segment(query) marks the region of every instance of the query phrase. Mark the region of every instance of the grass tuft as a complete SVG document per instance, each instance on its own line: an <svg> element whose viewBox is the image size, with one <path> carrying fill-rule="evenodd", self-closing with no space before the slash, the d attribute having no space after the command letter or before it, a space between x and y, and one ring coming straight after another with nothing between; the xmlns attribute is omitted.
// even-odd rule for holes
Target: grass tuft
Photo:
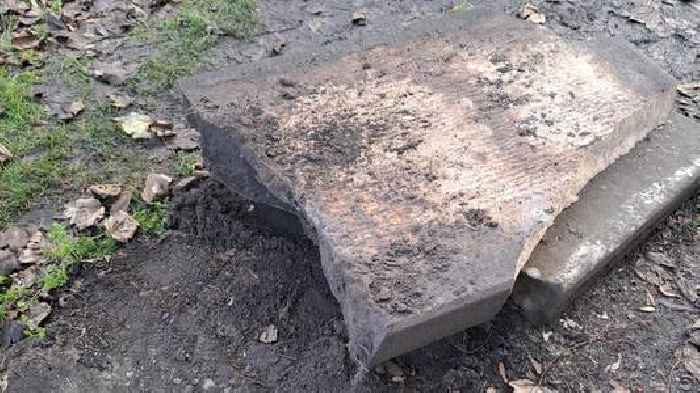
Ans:
<svg viewBox="0 0 700 393"><path fill-rule="evenodd" d="M167 228L167 221L168 215L167 204L160 202L152 202L150 205L140 202L136 204L133 210L133 218L137 221L142 232L146 235L152 237L161 237L165 232Z"/></svg>
<svg viewBox="0 0 700 393"><path fill-rule="evenodd" d="M146 61L139 69L136 80L139 86L147 85L146 91L171 88L178 78L191 74L196 67L201 64L205 53L217 43L219 33L241 38L246 37L254 31L256 24L256 0L185 0L177 16L166 20L155 27L142 26L135 35L138 39L149 41L158 49L157 53Z"/></svg>

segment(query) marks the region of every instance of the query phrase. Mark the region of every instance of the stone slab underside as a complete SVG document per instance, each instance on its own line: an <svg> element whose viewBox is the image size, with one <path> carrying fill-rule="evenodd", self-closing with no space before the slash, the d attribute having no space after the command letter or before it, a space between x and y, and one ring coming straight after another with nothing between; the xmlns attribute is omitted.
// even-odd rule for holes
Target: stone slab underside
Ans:
<svg viewBox="0 0 700 393"><path fill-rule="evenodd" d="M649 139L639 143L632 151L617 161L586 185L578 201L559 215L531 256L515 285L513 298L521 307L527 317L534 322L550 322L556 319L562 311L594 277L616 262L646 237L659 221L671 213L700 187L700 133L697 121L674 114L671 124L651 134Z"/></svg>
<svg viewBox="0 0 700 393"><path fill-rule="evenodd" d="M339 299L349 332L351 356L367 366L414 349L492 317L501 308L530 253L559 212L574 201L584 185L668 116L672 98L672 80L626 45L601 39L569 43L540 26L507 17L473 14L469 17L422 24L402 34L366 36L333 52L295 53L196 77L181 86L193 110L190 119L202 133L204 154L213 175L243 195L279 210L280 217L297 215L309 236L319 244L324 271L335 296Z"/></svg>

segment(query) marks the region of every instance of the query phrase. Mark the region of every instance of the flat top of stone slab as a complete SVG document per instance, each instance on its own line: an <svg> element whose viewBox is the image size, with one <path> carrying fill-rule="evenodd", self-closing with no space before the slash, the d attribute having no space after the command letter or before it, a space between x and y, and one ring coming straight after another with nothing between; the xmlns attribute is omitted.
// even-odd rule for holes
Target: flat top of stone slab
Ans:
<svg viewBox="0 0 700 393"><path fill-rule="evenodd" d="M182 86L200 125L230 132L240 147L240 154L254 170L258 181L280 200L279 207L298 212L315 230L332 290L341 302L355 352L361 362L399 353L376 355L389 335L408 326L425 324L434 316L491 298L506 298L515 276L555 216L573 201L585 183L640 140L670 109L672 81L626 45L597 39L570 43L540 26L503 16L441 20L441 34L413 34L406 42L392 37L389 44L335 56L317 65L300 55L196 78ZM497 313L501 302L491 306Z"/></svg>

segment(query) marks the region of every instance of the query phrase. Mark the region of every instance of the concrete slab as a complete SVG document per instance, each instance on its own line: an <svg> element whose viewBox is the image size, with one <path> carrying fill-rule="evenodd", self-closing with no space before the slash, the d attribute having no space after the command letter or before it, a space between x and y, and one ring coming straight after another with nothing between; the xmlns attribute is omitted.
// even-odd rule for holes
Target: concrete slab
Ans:
<svg viewBox="0 0 700 393"><path fill-rule="evenodd" d="M512 298L521 306L527 318L537 323L554 321L574 297L596 276L645 239L658 222L672 212L700 187L700 138L698 121L674 114L671 124L650 134L649 139L641 142L630 152L593 179L583 190L578 201L559 215L531 256L516 283Z"/></svg>
<svg viewBox="0 0 700 393"><path fill-rule="evenodd" d="M291 216L299 216L307 234L319 244L323 267L332 290L340 302L349 331L351 356L366 366L391 358L493 317L510 293L514 280L548 226L562 209L574 202L583 186L667 117L673 100L672 80L627 45L602 39L568 42L538 25L508 17L473 11L466 17L426 21L407 30L368 34L334 48L302 51L259 63L202 75L181 85L192 110L191 120L201 133L204 156L213 175L243 195L279 210L283 227Z"/></svg>

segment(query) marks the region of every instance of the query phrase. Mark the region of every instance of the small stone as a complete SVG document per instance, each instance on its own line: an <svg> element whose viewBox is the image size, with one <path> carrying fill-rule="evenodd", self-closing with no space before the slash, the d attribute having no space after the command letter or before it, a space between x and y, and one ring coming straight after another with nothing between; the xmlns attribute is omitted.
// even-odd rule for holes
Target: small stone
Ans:
<svg viewBox="0 0 700 393"><path fill-rule="evenodd" d="M52 308L48 303L43 302L39 302L29 307L27 315L27 327L31 330L36 330L45 319L50 315Z"/></svg>
<svg viewBox="0 0 700 393"><path fill-rule="evenodd" d="M195 186L198 181L200 178L194 176L191 176L180 179L174 186L173 189L175 192L179 192L186 191L190 189L194 186Z"/></svg>
<svg viewBox="0 0 700 393"><path fill-rule="evenodd" d="M649 261L659 265L674 269L678 267L676 263L663 253L654 251L648 251L645 256Z"/></svg>
<svg viewBox="0 0 700 393"><path fill-rule="evenodd" d="M18 227L13 227L6 230L0 234L0 247L8 246L10 250L17 252L24 248L29 241L29 235L26 230Z"/></svg>
<svg viewBox="0 0 700 393"><path fill-rule="evenodd" d="M364 10L357 10L353 12L351 21L354 25L359 26L366 26L368 21L367 14L368 13Z"/></svg>
<svg viewBox="0 0 700 393"><path fill-rule="evenodd" d="M144 189L141 195L142 198L145 202L150 203L159 198L168 195L169 191L169 185L174 180L170 177L162 174L151 174L147 177Z"/></svg>
<svg viewBox="0 0 700 393"><path fill-rule="evenodd" d="M111 215L115 215L117 213L122 211L127 212L132 199L132 191L124 191L120 193L120 194L117 200L111 205L110 212Z"/></svg>
<svg viewBox="0 0 700 393"><path fill-rule="evenodd" d="M115 94L110 94L106 96L108 97L110 101L112 107L116 109L124 109L130 106L132 102L131 98L127 96L122 96Z"/></svg>
<svg viewBox="0 0 700 393"><path fill-rule="evenodd" d="M260 335L259 339L261 343L269 344L276 343L278 340L278 329L272 324L271 324L266 327L265 328Z"/></svg>
<svg viewBox="0 0 700 393"><path fill-rule="evenodd" d="M85 106L82 100L79 100L63 105L62 108L66 116L65 115L64 119L69 119L74 117L83 112L85 108Z"/></svg>
<svg viewBox="0 0 700 393"><path fill-rule="evenodd" d="M129 78L131 73L135 71L136 67L137 66L117 63L108 63L104 64L99 64L94 67L92 71L93 76L98 80L114 86L124 85Z"/></svg>
<svg viewBox="0 0 700 393"><path fill-rule="evenodd" d="M112 119L117 125L120 130L134 139L147 139L153 137L150 131L150 127L153 121L149 116L136 112L130 112L128 115L116 117Z"/></svg>
<svg viewBox="0 0 700 393"><path fill-rule="evenodd" d="M173 130L174 125L171 121L165 120L156 120L150 127L150 131L156 136L162 138L167 138L175 136L177 134Z"/></svg>
<svg viewBox="0 0 700 393"><path fill-rule="evenodd" d="M405 374L401 367L393 361L387 361L384 365L384 369L394 383L401 383L405 382Z"/></svg>
<svg viewBox="0 0 700 393"><path fill-rule="evenodd" d="M540 12L538 8L534 5L528 1L527 1L522 4L518 16L522 19L527 20L537 24L544 24L546 21L546 16Z"/></svg>
<svg viewBox="0 0 700 393"><path fill-rule="evenodd" d="M29 247L21 251L19 258L19 262L23 265L37 265L44 264L45 260L42 253L40 248Z"/></svg>
<svg viewBox="0 0 700 393"><path fill-rule="evenodd" d="M20 322L10 319L6 319L0 323L0 348L5 349L17 343L23 339L24 335L24 331L25 327Z"/></svg>
<svg viewBox="0 0 700 393"><path fill-rule="evenodd" d="M11 37L11 44L14 49L22 50L31 49L35 49L41 45L41 39L39 35L34 33L30 30L25 30L19 32L13 33Z"/></svg>
<svg viewBox="0 0 700 393"><path fill-rule="evenodd" d="M124 211L120 211L109 217L105 224L105 227L107 231L113 239L123 243L127 242L133 238L138 228L138 222L127 213Z"/></svg>
<svg viewBox="0 0 700 393"><path fill-rule="evenodd" d="M9 149L4 146L5 145L0 144L0 164L1 164L12 159L13 155Z"/></svg>
<svg viewBox="0 0 700 393"><path fill-rule="evenodd" d="M8 276L19 269L20 267L19 261L16 255L12 252L8 250L0 250L0 276Z"/></svg>
<svg viewBox="0 0 700 393"><path fill-rule="evenodd" d="M200 178L206 178L210 177L210 172L206 170L195 170L193 173L194 176Z"/></svg>
<svg viewBox="0 0 700 393"><path fill-rule="evenodd" d="M80 230L93 226L103 218L105 214L105 209L97 199L92 197L79 199L66 206L66 217L70 218L70 224L77 227Z"/></svg>
<svg viewBox="0 0 700 393"><path fill-rule="evenodd" d="M202 389L205 391L207 391L216 387L216 386L215 382L211 379L210 378L206 378L203 382Z"/></svg>
<svg viewBox="0 0 700 393"><path fill-rule="evenodd" d="M120 185L116 184L101 184L97 185L89 186L89 191L96 197L100 199L105 200L116 198L121 194L122 189Z"/></svg>
<svg viewBox="0 0 700 393"><path fill-rule="evenodd" d="M195 129L191 128L182 128L184 129L179 129L173 132L174 138L166 142L169 149L176 151L190 151L195 150L199 148L199 139L200 135Z"/></svg>

